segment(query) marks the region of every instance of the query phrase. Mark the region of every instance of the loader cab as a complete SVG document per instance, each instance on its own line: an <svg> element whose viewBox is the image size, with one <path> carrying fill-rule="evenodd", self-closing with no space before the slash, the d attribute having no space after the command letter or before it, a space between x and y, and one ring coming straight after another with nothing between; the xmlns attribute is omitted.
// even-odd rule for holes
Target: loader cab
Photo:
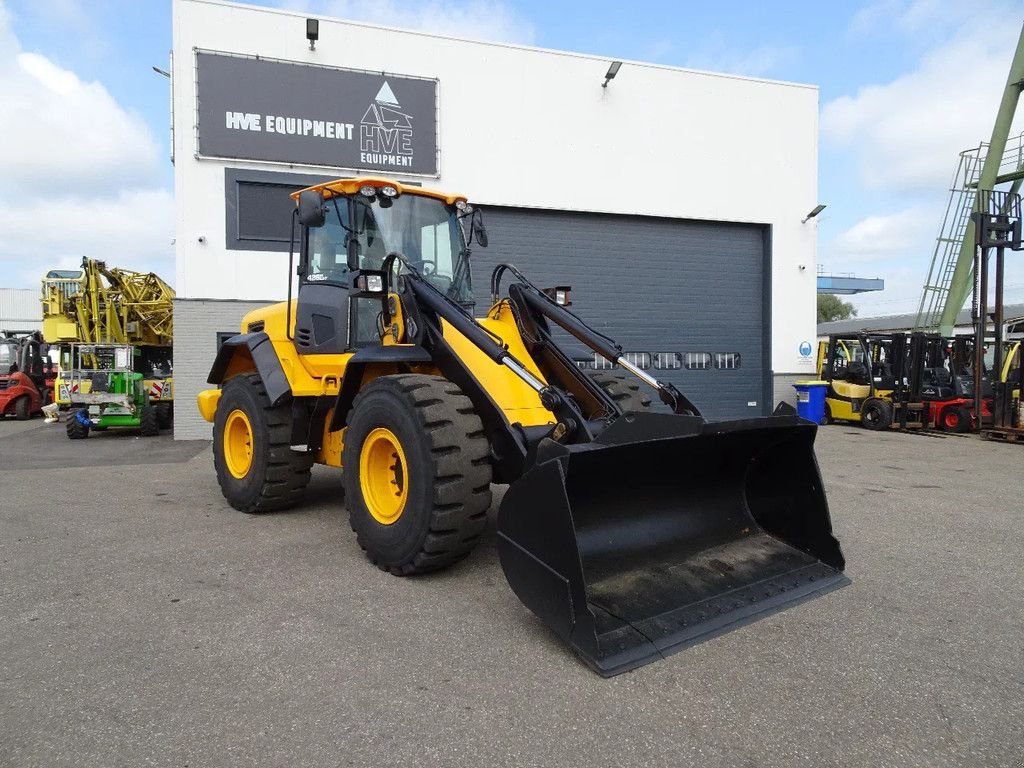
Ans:
<svg viewBox="0 0 1024 768"><path fill-rule="evenodd" d="M294 334L299 353L339 353L381 343L380 317L384 295L380 271L389 255L396 253L450 299L466 306L473 305L468 243L462 225L466 201L440 197L435 194L380 180L354 179L301 191L297 198L300 233L299 285Z"/></svg>

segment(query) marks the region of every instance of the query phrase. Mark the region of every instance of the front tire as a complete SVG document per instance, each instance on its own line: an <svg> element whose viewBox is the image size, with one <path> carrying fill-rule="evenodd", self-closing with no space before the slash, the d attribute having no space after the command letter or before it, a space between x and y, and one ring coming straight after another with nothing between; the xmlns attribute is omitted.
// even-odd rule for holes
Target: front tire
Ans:
<svg viewBox="0 0 1024 768"><path fill-rule="evenodd" d="M160 403L155 406L157 411L159 427L162 430L170 429L173 425L173 405L170 403Z"/></svg>
<svg viewBox="0 0 1024 768"><path fill-rule="evenodd" d="M258 373L237 375L224 385L214 420L213 447L215 468L222 493L232 507L247 513L263 513L289 508L301 502L309 478L314 455L295 452L290 449L291 427L290 403L272 406Z"/></svg>
<svg viewBox="0 0 1024 768"><path fill-rule="evenodd" d="M160 428L157 410L154 406L145 406L141 409L140 418L140 424L139 426L141 435L145 437L150 437L159 435Z"/></svg>
<svg viewBox="0 0 1024 768"><path fill-rule="evenodd" d="M888 429L892 425L893 415L892 405L887 402L879 399L869 399L862 405L861 412L861 422L864 428L874 431L880 431Z"/></svg>
<svg viewBox="0 0 1024 768"><path fill-rule="evenodd" d="M939 417L939 425L942 430L949 431L956 433L963 433L969 431L972 423L971 413L966 407L953 405L949 405L942 410Z"/></svg>
<svg viewBox="0 0 1024 768"><path fill-rule="evenodd" d="M69 439L84 439L88 438L90 430L90 425L82 422L81 418L87 420L87 411L83 410L74 411L66 423L66 432Z"/></svg>
<svg viewBox="0 0 1024 768"><path fill-rule="evenodd" d="M15 415L17 420L22 421L28 420L31 416L30 407L30 399L28 395L23 395L15 401Z"/></svg>
<svg viewBox="0 0 1024 768"><path fill-rule="evenodd" d="M353 529L368 558L378 567L396 575L411 575L441 569L467 556L486 527L486 515L491 503L491 472L489 445L483 427L469 399L455 384L440 377L410 374L379 377L366 386L354 401L344 441L343 460L345 497Z"/></svg>

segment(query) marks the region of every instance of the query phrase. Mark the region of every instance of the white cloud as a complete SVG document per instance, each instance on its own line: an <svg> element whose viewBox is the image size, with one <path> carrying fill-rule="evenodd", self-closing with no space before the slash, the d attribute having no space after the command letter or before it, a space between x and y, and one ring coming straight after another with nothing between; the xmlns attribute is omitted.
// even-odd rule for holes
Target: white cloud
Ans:
<svg viewBox="0 0 1024 768"><path fill-rule="evenodd" d="M820 262L829 271L854 271L859 277L879 277L885 280L884 292L858 295L850 299L858 309L862 317L884 314L916 312L935 246L944 202L937 197L930 203L918 203L890 214L875 214L867 216L823 245L820 251ZM1008 257L1006 267L1005 299L1007 303L1024 302L1024 262ZM991 270L996 269L993 258Z"/></svg>
<svg viewBox="0 0 1024 768"><path fill-rule="evenodd" d="M821 127L824 150L840 150L856 160L860 178L848 181L867 201L874 197L891 207L869 214L821 246L821 261L841 271L846 264L866 275L868 271L886 280L885 292L864 295L852 299L863 315L916 311L946 203L945 196L961 151L988 140L1020 29L1015 23L992 24L992 18L1016 19L1016 6L1003 0L879 0L863 8L852 20L850 36L870 36L920 53L913 68L891 81L863 86L857 92L828 102L822 110ZM1024 285L1015 266L1008 270L1007 300L1019 300L1024 294ZM900 198L902 207L892 212L891 200Z"/></svg>
<svg viewBox="0 0 1024 768"><path fill-rule="evenodd" d="M860 277L882 277L885 281L884 292L858 295L850 299L864 318L875 315L916 311L924 278L935 240L938 223L935 205L921 203L910 206L893 213L869 215L821 246L820 263L838 272L853 271Z"/></svg>
<svg viewBox="0 0 1024 768"><path fill-rule="evenodd" d="M157 171L158 147L141 117L121 108L101 84L82 82L74 73L59 67L42 54L23 52L14 55L15 67L5 67L0 77L0 89L5 107L0 113L0 166L4 169L2 185L23 190L26 186L58 186L64 189L88 187L93 193L98 182L108 189L147 182Z"/></svg>
<svg viewBox="0 0 1024 768"><path fill-rule="evenodd" d="M27 287L35 287L48 269L79 266L82 256L106 260L110 265L145 271L156 271L166 280L173 283L174 269L172 242L174 231L172 192L159 189L133 189L102 197L68 196L56 191L51 195L37 195L17 205L0 205L0 232L4 233L4 244L0 246L0 263L4 264L6 279Z"/></svg>
<svg viewBox="0 0 1024 768"><path fill-rule="evenodd" d="M974 0L968 3L961 0L878 0L865 5L854 14L848 31L854 36L876 35L880 29L887 28L916 36L932 33L944 34L949 28L958 27L981 15L1010 10L1006 3L999 0Z"/></svg>
<svg viewBox="0 0 1024 768"><path fill-rule="evenodd" d="M902 13L888 14L897 29L905 29L908 35L929 20L935 22L942 7L949 6L949 19L960 19L960 25L945 41L928 49L914 70L887 83L864 86L855 95L839 97L824 106L820 125L825 142L854 154L858 159L862 182L867 188L901 192L941 188L950 178L959 152L988 140L1019 30L1014 24L991 24L991 16L979 13L961 18L953 4L924 0L904 6ZM1003 18L1014 18L1008 9ZM901 4L882 3L885 8Z"/></svg>
<svg viewBox="0 0 1024 768"><path fill-rule="evenodd" d="M160 272L166 279L172 279L173 199L171 193L152 183L160 174L161 152L143 118L118 104L100 82L84 82L73 72L63 68L41 53L22 51L5 6L0 0L0 181L0 264L5 286L35 287L46 269L78 263L82 256L101 258L119 266Z"/></svg>
<svg viewBox="0 0 1024 768"><path fill-rule="evenodd" d="M829 260L841 263L901 262L919 255L930 247L936 236L938 223L934 206L919 203L892 214L877 214L868 216L840 234L825 247Z"/></svg>
<svg viewBox="0 0 1024 768"><path fill-rule="evenodd" d="M349 0L284 0L276 4L282 7L346 19L400 28L412 29L463 38L529 44L535 40L535 28L531 22L504 3L482 0L457 0L449 2L434 0L419 2L412 0L376 0L372 2Z"/></svg>

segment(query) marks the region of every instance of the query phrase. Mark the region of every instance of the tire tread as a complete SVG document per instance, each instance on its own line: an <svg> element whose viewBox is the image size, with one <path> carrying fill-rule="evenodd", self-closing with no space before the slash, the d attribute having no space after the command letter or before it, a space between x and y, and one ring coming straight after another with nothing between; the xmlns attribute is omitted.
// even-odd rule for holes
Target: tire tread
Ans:
<svg viewBox="0 0 1024 768"><path fill-rule="evenodd" d="M293 507L301 502L310 479L314 455L294 452L290 448L291 418L289 403L272 407L264 385L258 373L239 374L238 379L243 381L252 391L263 410L267 423L267 434L268 438L266 466L262 486L254 501L240 505L231 500L225 486L226 479L218 471L218 478L225 496L236 509L251 514L259 514L278 511ZM216 440L213 449L216 454Z"/></svg>
<svg viewBox="0 0 1024 768"><path fill-rule="evenodd" d="M469 399L458 386L444 378L419 374L402 374L386 377L389 386L395 386L416 414L420 426L429 444L429 454L434 464L433 505L430 514L429 529L418 551L404 563L390 566L374 553L353 522L359 544L369 558L378 568L399 576L415 575L444 568L466 557L478 542L487 524L487 512L491 503L491 477L490 448L482 424ZM346 442L343 466L358 466L357 447ZM357 413L361 403L377 389L370 385L357 395L353 403L353 413ZM356 498L359 489L346 487L346 499Z"/></svg>

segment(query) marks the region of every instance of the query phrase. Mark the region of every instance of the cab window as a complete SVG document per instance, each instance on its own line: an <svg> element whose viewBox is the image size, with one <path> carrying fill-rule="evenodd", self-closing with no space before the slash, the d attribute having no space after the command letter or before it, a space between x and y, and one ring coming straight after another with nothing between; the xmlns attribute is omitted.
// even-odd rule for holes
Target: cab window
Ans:
<svg viewBox="0 0 1024 768"><path fill-rule="evenodd" d="M426 274L434 274L449 277L453 276L453 260L451 248L452 239L450 233L450 223L446 221L435 224L428 224L421 229L420 259Z"/></svg>
<svg viewBox="0 0 1024 768"><path fill-rule="evenodd" d="M307 282L344 282L346 275L349 271L347 254L348 232L348 210L347 205L338 204L338 212L341 216L341 222L332 211L324 225L309 230Z"/></svg>

